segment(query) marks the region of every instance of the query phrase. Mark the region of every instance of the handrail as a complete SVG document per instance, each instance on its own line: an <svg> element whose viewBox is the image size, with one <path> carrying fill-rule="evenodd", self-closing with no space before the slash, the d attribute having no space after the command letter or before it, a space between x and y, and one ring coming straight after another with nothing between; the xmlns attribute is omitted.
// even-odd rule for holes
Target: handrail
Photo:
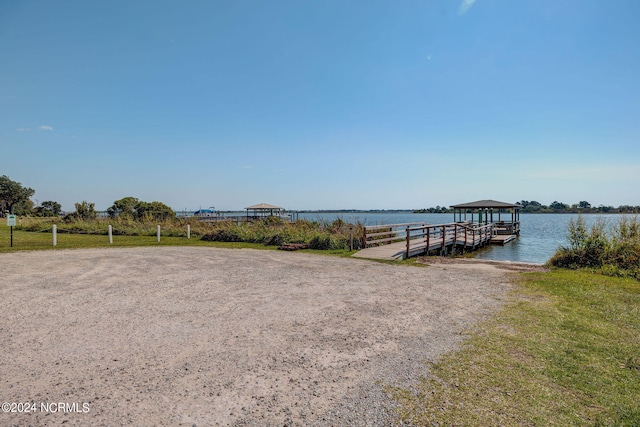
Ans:
<svg viewBox="0 0 640 427"><path fill-rule="evenodd" d="M367 247L405 241L406 247L406 257L410 256L418 251L428 252L432 250L444 250L449 247L461 246L474 249L489 242L498 230L495 224L485 224L463 223L430 224L421 223L387 224L364 227L364 246Z"/></svg>
<svg viewBox="0 0 640 427"><path fill-rule="evenodd" d="M390 224L365 226L363 236L364 247L368 247L370 245L375 245L386 244L394 242L402 241L405 237L406 228L409 226L413 226L418 225L423 226L427 223L421 222L414 222L410 223Z"/></svg>
<svg viewBox="0 0 640 427"><path fill-rule="evenodd" d="M424 222L412 222L410 223L386 224L380 225L376 225L364 226L365 231L366 230L371 230L378 229L387 228L404 227L414 225L426 225L426 223Z"/></svg>
<svg viewBox="0 0 640 427"><path fill-rule="evenodd" d="M493 224L486 224L481 226L456 223L450 223L448 224L426 225L418 227L407 227L406 232L406 258L410 257L413 249L420 248L427 252L438 249L443 250L449 246L456 246L461 244L465 247L474 247L481 246L490 241L494 233L494 228Z"/></svg>

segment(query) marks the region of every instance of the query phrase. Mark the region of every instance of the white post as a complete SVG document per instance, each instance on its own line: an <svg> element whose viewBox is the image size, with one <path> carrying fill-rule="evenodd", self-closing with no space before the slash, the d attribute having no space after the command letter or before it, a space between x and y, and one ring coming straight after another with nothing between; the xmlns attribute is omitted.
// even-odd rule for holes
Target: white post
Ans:
<svg viewBox="0 0 640 427"><path fill-rule="evenodd" d="M157 227L157 241L159 244L160 240L161 232L161 228L159 224Z"/></svg>
<svg viewBox="0 0 640 427"><path fill-rule="evenodd" d="M190 239L190 226L188 223L187 228L187 239Z"/></svg>
<svg viewBox="0 0 640 427"><path fill-rule="evenodd" d="M113 225L108 225L108 231L109 243L111 244L113 243L112 226Z"/></svg>
<svg viewBox="0 0 640 427"><path fill-rule="evenodd" d="M53 246L57 246L57 225L54 224L53 227L52 232Z"/></svg>

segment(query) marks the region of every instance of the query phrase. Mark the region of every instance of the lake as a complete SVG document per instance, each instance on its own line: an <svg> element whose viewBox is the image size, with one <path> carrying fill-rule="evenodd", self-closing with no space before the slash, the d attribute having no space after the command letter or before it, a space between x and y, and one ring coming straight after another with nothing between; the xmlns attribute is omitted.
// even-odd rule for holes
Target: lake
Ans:
<svg viewBox="0 0 640 427"><path fill-rule="evenodd" d="M578 218L578 214L520 214L521 234L516 240L503 246L490 245L477 252L476 259L499 260L536 263L544 263L553 255L560 245L568 244L566 237L570 220ZM321 220L330 222L338 218L351 223L360 222L366 225L394 224L414 222L423 222L431 224L453 223L453 214L413 214L409 212L397 213L379 213L359 212L357 213L300 213L298 218L317 221ZM616 224L621 214L600 215L596 214L583 215L589 228L599 218L603 219L609 224ZM503 214L504 219L510 219L510 214Z"/></svg>

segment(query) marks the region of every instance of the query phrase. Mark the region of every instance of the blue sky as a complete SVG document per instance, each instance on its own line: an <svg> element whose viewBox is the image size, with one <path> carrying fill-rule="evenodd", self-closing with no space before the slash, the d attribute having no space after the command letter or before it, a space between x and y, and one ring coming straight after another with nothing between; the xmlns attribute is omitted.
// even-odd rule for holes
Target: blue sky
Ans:
<svg viewBox="0 0 640 427"><path fill-rule="evenodd" d="M133 196L146 201L159 200L178 210L212 206L231 211L264 201L291 209L382 209L419 208L485 199L575 203L584 199L596 205L640 204L640 4L634 0L473 0L205 1L15 1L0 2L0 173L35 189L37 201L55 200L71 211L75 202L87 200L103 210L122 197Z"/></svg>

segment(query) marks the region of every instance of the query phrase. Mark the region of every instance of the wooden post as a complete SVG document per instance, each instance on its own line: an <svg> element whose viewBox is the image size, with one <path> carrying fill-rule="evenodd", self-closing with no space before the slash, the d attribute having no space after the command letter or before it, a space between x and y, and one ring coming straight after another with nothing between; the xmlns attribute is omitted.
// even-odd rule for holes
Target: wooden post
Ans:
<svg viewBox="0 0 640 427"><path fill-rule="evenodd" d="M52 228L52 238L53 242L52 242L54 247L57 246L57 225L54 224Z"/></svg>
<svg viewBox="0 0 640 427"><path fill-rule="evenodd" d="M426 239L427 247L427 256L430 249L430 226L427 226L426 230L427 232L427 241Z"/></svg>
<svg viewBox="0 0 640 427"><path fill-rule="evenodd" d="M405 259L408 259L410 256L410 228L408 225L406 228L406 254Z"/></svg>
<svg viewBox="0 0 640 427"><path fill-rule="evenodd" d="M161 227L159 224L157 227L157 242L160 243L161 235Z"/></svg>
<svg viewBox="0 0 640 427"><path fill-rule="evenodd" d="M454 249L457 245L458 232L457 229L457 224L454 224L454 238L453 243Z"/></svg>
<svg viewBox="0 0 640 427"><path fill-rule="evenodd" d="M109 244L113 244L113 240L112 225L108 225L108 230Z"/></svg>
<svg viewBox="0 0 640 427"><path fill-rule="evenodd" d="M187 224L187 239L190 239L190 224Z"/></svg>
<svg viewBox="0 0 640 427"><path fill-rule="evenodd" d="M445 249L446 245L446 225L443 225L442 228L442 246L441 251L443 251Z"/></svg>
<svg viewBox="0 0 640 427"><path fill-rule="evenodd" d="M464 241L465 251L467 246L468 233L468 229L466 226L464 229L465 235Z"/></svg>

